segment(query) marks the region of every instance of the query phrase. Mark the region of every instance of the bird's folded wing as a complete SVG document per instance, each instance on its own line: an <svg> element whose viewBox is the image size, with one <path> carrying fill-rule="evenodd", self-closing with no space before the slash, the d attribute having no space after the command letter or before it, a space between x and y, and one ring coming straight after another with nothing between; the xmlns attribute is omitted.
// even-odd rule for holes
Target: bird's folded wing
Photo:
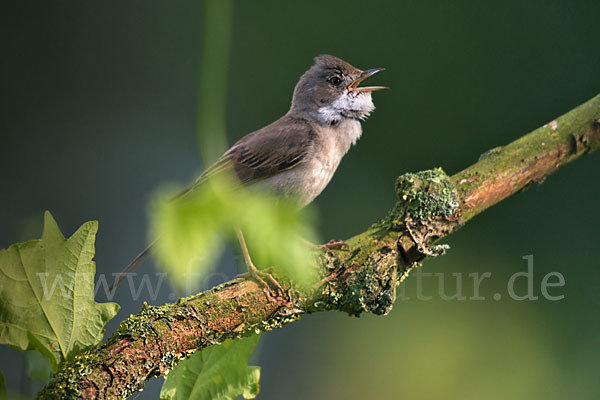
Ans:
<svg viewBox="0 0 600 400"><path fill-rule="evenodd" d="M310 153L318 136L313 128L305 121L285 121L285 117L268 126L245 136L237 142L199 177L193 185L174 198L179 198L191 192L207 180L227 171L232 172L241 184L246 184L273 176L284 171L295 167L304 161Z"/></svg>

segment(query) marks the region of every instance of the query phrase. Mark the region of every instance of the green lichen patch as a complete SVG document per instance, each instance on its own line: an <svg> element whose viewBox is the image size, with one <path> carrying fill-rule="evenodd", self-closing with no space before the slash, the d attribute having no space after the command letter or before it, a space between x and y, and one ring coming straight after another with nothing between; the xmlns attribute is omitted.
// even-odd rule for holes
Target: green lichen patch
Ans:
<svg viewBox="0 0 600 400"><path fill-rule="evenodd" d="M399 177L396 184L396 189L399 199L387 218L371 227L364 233L348 240L349 251L332 253L325 252L320 259L324 276L335 275L322 290L319 298L310 305L310 312L337 309L355 317L366 311L378 315L389 313L396 298L396 288L400 280L405 277L414 265L398 271L398 230L408 231L419 251L426 255L434 255L442 252L448 246L430 247L431 242L442 236L445 231L454 229L460 223L458 194L455 185L441 168L414 173L409 173Z"/></svg>
<svg viewBox="0 0 600 400"><path fill-rule="evenodd" d="M413 173L408 173L398 177L396 184L396 192L399 200L390 213L390 217L392 221L397 223L402 222L408 214L414 219L425 220L431 217L449 217L453 215L458 211L459 203L456 188L454 184L441 168L440 168Z"/></svg>
<svg viewBox="0 0 600 400"><path fill-rule="evenodd" d="M155 310L155 307L150 307L145 304L137 315L132 315L121 323L116 333L121 336L129 336L134 339L144 338L144 339L155 335L152 325L154 319L148 318L148 314L155 316L155 315L162 310ZM168 305L161 307L170 307Z"/></svg>
<svg viewBox="0 0 600 400"><path fill-rule="evenodd" d="M82 383L84 379L92 375L94 371L93 367L99 363L97 354L93 350L102 348L104 346L98 345L85 352L75 356L72 360L65 362L51 380L49 385L38 394L38 399L63 399L67 400L80 398L82 394Z"/></svg>
<svg viewBox="0 0 600 400"><path fill-rule="evenodd" d="M396 272L396 268L388 269L385 274L372 268L364 268L356 273L354 283L343 287L343 291L336 297L335 308L347 313L352 316L359 316L362 312L367 312L379 315L386 315L391 309L396 297L396 291L395 291L397 279Z"/></svg>
<svg viewBox="0 0 600 400"><path fill-rule="evenodd" d="M368 245L361 247L350 253L344 261L345 268L339 271L340 276L335 276L325 285L319 289L318 298L308 305L307 312L314 312L334 309L345 312L352 316L359 316L363 311L381 315L389 312L395 299L395 290L398 279L396 263L396 253L391 246L395 243L394 234L390 234L383 240L375 240Z"/></svg>

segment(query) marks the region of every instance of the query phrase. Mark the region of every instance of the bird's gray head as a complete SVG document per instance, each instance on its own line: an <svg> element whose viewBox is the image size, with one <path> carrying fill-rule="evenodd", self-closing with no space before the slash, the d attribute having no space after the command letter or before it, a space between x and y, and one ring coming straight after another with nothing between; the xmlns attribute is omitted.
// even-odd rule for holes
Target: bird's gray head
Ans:
<svg viewBox="0 0 600 400"><path fill-rule="evenodd" d="M309 112L322 122L330 124L345 118L358 119L365 119L375 108L372 101L371 92L386 88L381 86L365 87L358 86L361 81L384 69L380 68L363 71L334 56L328 55L321 55L315 58L315 64L303 74L295 88L292 103L292 110Z"/></svg>

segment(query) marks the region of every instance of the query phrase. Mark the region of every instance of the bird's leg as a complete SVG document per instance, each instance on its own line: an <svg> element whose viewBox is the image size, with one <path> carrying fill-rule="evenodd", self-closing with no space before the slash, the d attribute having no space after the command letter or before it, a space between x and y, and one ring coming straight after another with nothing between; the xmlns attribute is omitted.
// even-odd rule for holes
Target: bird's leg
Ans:
<svg viewBox="0 0 600 400"><path fill-rule="evenodd" d="M341 249L345 248L346 250L350 250L350 249L349 245L342 240L338 239L333 239L328 242L319 246L322 249L335 249L333 248Z"/></svg>
<svg viewBox="0 0 600 400"><path fill-rule="evenodd" d="M285 293L284 289L274 277L270 273L263 271L259 270L254 264L251 259L243 234L239 228L236 232L243 253L248 272L239 275L236 277L243 278L250 277L254 279L258 282L265 287L270 287L264 280L266 279L274 286L278 289L283 293Z"/></svg>
<svg viewBox="0 0 600 400"><path fill-rule="evenodd" d="M307 240L302 238L303 241L308 245L312 247L317 250L330 249L341 249L345 248L346 250L350 250L350 246L343 241L338 239L333 239L326 243L321 245L315 244Z"/></svg>

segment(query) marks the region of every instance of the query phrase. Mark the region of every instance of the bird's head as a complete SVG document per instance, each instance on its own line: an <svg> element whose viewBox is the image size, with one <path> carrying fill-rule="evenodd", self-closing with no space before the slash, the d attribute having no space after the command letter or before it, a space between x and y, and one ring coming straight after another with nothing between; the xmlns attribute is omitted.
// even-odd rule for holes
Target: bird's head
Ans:
<svg viewBox="0 0 600 400"><path fill-rule="evenodd" d="M315 64L303 74L295 88L292 103L292 110L307 111L314 115L324 123L333 123L345 118L364 119L375 109L371 96L371 92L387 88L380 86L363 87L359 85L363 80L384 69L377 68L364 71L354 67L348 63L334 56L328 55L321 55L315 58Z"/></svg>

